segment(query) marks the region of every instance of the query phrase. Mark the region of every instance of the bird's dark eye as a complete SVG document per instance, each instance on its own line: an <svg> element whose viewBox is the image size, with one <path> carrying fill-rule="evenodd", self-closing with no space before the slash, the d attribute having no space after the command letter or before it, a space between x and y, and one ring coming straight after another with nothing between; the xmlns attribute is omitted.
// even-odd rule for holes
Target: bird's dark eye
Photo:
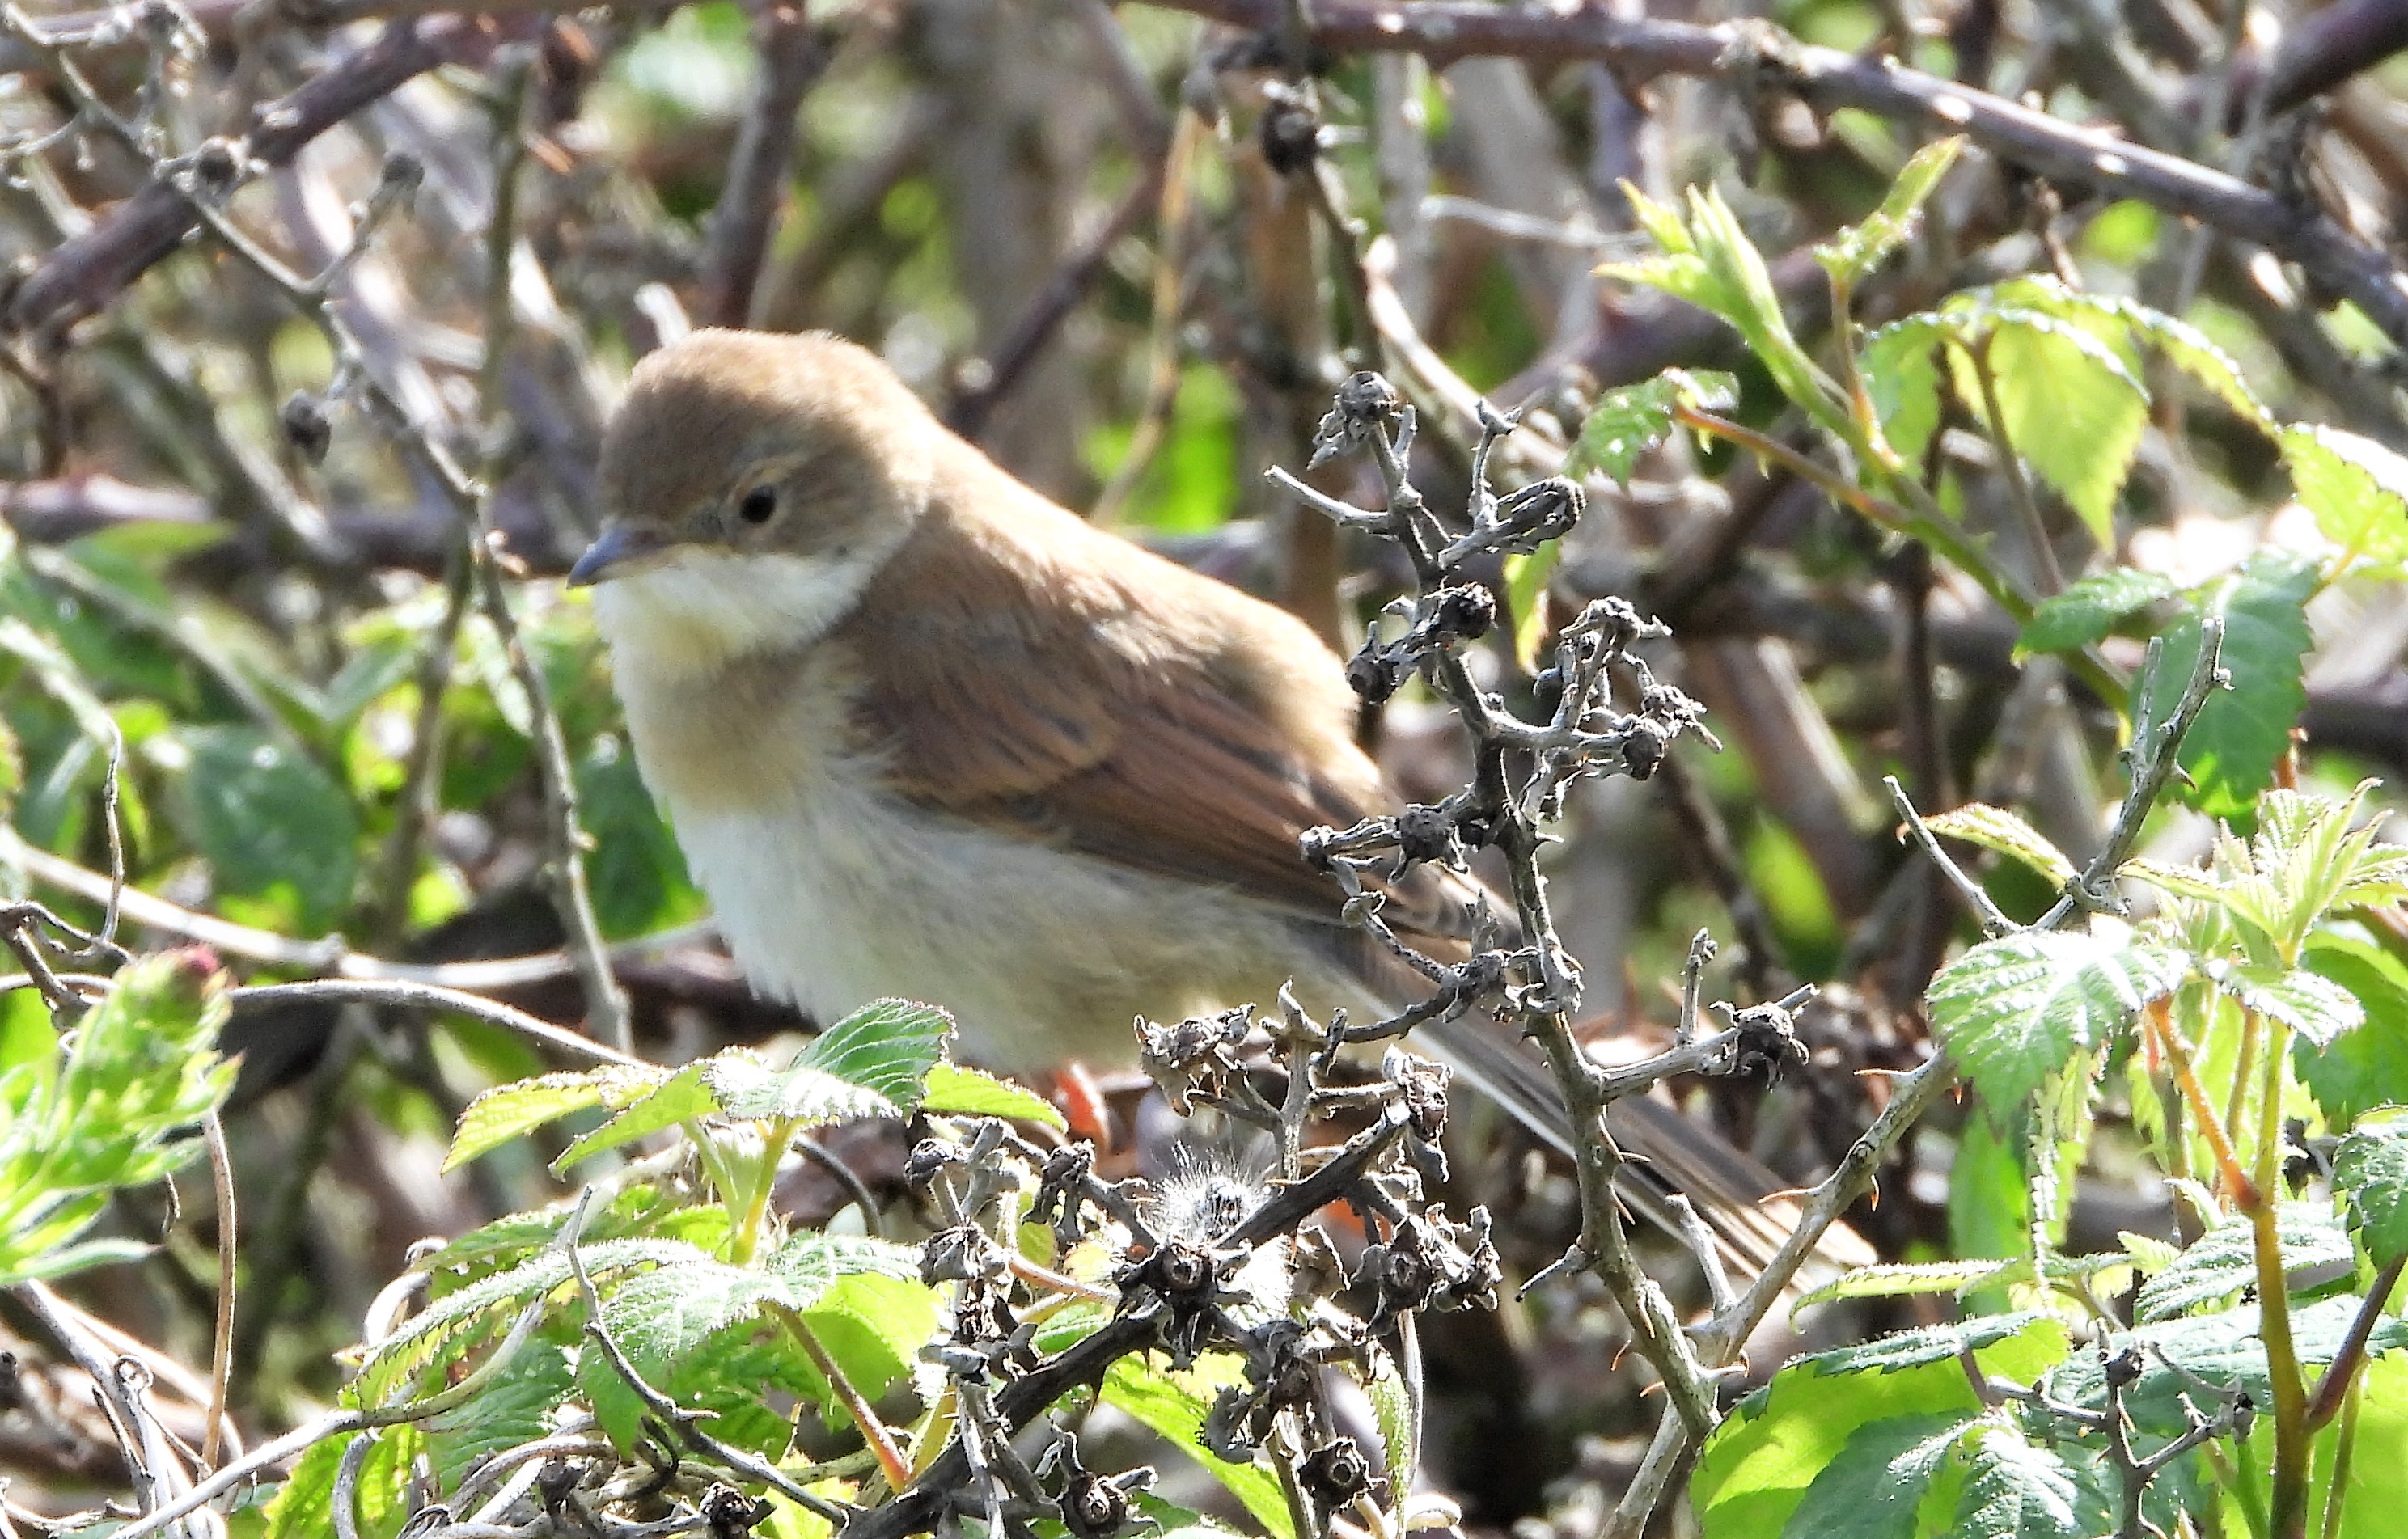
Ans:
<svg viewBox="0 0 2408 1539"><path fill-rule="evenodd" d="M739 517L749 524L757 525L765 524L775 515L777 508L777 497L774 489L765 486L755 488L745 494L738 506Z"/></svg>

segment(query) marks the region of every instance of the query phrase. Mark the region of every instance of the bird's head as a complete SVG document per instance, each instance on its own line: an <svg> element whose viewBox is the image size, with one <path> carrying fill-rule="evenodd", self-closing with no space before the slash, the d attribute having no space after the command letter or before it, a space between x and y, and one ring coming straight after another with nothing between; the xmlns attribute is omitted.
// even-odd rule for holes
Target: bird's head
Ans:
<svg viewBox="0 0 2408 1539"><path fill-rule="evenodd" d="M772 647L808 644L845 617L879 567L908 534L927 503L940 428L886 364L870 352L836 337L704 330L655 352L639 364L605 435L600 470L607 521L569 575L571 585L597 587L596 613L616 651L637 648L662 663L708 665Z"/></svg>

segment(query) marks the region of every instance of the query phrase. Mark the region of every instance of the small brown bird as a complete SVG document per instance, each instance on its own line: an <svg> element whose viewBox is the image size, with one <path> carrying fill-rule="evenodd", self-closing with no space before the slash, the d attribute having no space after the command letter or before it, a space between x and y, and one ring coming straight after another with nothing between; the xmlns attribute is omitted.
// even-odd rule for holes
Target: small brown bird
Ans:
<svg viewBox="0 0 2408 1539"><path fill-rule="evenodd" d="M1298 835L1314 825L1345 826L1394 801L1352 734L1355 704L1338 659L1293 617L1096 528L1030 490L939 424L880 359L838 338L699 332L643 361L607 434L601 466L609 521L569 579L591 585L641 775L666 812L738 962L754 986L827 1019L886 994L937 1003L956 1015L970 1056L1005 1070L1133 1059L1133 1023L1270 999L1291 978L1307 1008L1377 1019L1413 999L1421 980L1339 919L1339 892L1298 856ZM1713 1217L1738 1256L1759 1262L1786 1227L1758 1203L1777 1181L1669 1105L1641 1099L1615 1104L1615 1135ZM1548 1081L1520 1047L1469 1021L1414 1035L1559 1147L1572 1132ZM1435 954L1463 955L1477 888L1452 872L1418 867L1383 912L1403 935Z"/></svg>

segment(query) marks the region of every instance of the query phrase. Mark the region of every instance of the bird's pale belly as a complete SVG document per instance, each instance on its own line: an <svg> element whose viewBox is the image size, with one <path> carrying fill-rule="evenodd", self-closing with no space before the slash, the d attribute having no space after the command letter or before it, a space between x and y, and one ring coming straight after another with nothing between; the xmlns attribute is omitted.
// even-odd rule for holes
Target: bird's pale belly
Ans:
<svg viewBox="0 0 2408 1539"><path fill-rule="evenodd" d="M940 1005L957 1017L967 1056L1004 1070L1038 1069L1074 1056L1097 1064L1134 1061L1133 1018L1174 1019L1197 1010L1251 1002L1268 1006L1292 976L1308 1006L1361 1005L1359 986L1345 986L1292 921L1237 896L1149 876L932 815L864 786L825 785L772 814L672 809L681 844L738 964L762 993L793 1000L825 1021L877 997L900 996Z"/></svg>

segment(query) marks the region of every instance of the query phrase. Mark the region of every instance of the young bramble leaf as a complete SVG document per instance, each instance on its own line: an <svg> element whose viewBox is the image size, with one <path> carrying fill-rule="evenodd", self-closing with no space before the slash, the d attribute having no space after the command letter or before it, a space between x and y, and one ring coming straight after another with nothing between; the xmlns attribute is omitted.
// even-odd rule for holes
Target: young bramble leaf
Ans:
<svg viewBox="0 0 2408 1539"><path fill-rule="evenodd" d="M2150 1278L2140 1290L2135 1308L2135 1319L2147 1324L2166 1320L2228 1298L2256 1284L2253 1220L2238 1215L2216 1225ZM2354 1256L2347 1236L2328 1208L2321 1204L2286 1203L2279 1208L2277 1225L2282 1261L2286 1275L2309 1273L2348 1263Z"/></svg>
<svg viewBox="0 0 2408 1539"><path fill-rule="evenodd" d="M1685 405L1707 411L1727 412L1736 405L1739 391L1734 377L1723 372L1669 369L1652 378L1606 392L1594 405L1566 463L1565 475L1576 477L1594 471L1603 473L1627 489L1632 469L1641 457L1662 442L1671 431L1675 406Z"/></svg>
<svg viewBox="0 0 2408 1539"><path fill-rule="evenodd" d="M2364 938L2320 930L2303 951L2302 964L2348 991L2367 1016L2366 1026L2322 1049L2303 1038L2294 1043L2293 1068L2328 1119L2339 1129L2377 1106L2408 1103L2408 966Z"/></svg>
<svg viewBox="0 0 2408 1539"><path fill-rule="evenodd" d="M2019 652L2031 653L2075 651L2104 639L2122 620L2176 592L2173 579L2160 573L2118 564L2083 578L2042 602L2023 628L2017 642Z"/></svg>
<svg viewBox="0 0 2408 1539"><path fill-rule="evenodd" d="M662 1076L620 1107L610 1119L574 1141L552 1164L556 1175L595 1155L689 1119L710 1115L721 1106L709 1077L712 1069L735 1059L752 1059L743 1049L731 1049Z"/></svg>
<svg viewBox="0 0 2408 1539"><path fill-rule="evenodd" d="M63 1036L53 1038L50 1056L18 1064L0 1076L0 1286L53 1276L145 1253L150 1248L115 1239L76 1243L106 1209L116 1190L162 1179L198 1155L194 1126L224 1101L236 1071L214 1049L228 1009L222 976L206 953L189 949L146 958L122 971L107 996Z"/></svg>
<svg viewBox="0 0 2408 1539"><path fill-rule="evenodd" d="M2258 793L2270 783L2275 762L2289 747L2291 732L2306 701L2301 663L2312 641L2304 610L2319 581L2315 563L2293 553L2267 551L2255 555L2234 573L2195 594L2190 609L2167 629L2157 658L2149 720L2140 720L2136 705L2144 683L2136 680L2134 739L2157 733L2173 709L2199 657L2202 620L2213 617L2224 621L2221 664L2230 677L2231 688L2212 693L2182 743L2179 761L2188 781L2176 780L2175 794L2202 812L2229 820L2248 816Z"/></svg>
<svg viewBox="0 0 2408 1539"><path fill-rule="evenodd" d="M2229 969L2217 978L2218 985L2246 1007L2292 1030L2320 1049L2364 1024L2365 1013L2358 1001L2344 989L2307 969L2243 967Z"/></svg>
<svg viewBox="0 0 2408 1539"><path fill-rule="evenodd" d="M2077 513L2101 546L2113 545L2113 513L2147 420L2147 392L2118 349L2084 326L2040 310L1992 301L1973 312L1980 335L1954 350L1958 392L1978 409L1983 399L1972 359L1973 352L1985 354L1998 392L2001 422L1993 428Z"/></svg>
<svg viewBox="0 0 2408 1539"><path fill-rule="evenodd" d="M1782 1368L1768 1386L1748 1396L1705 1441L1689 1491L1707 1539L1755 1539L1789 1532L1812 1484L1842 1454L1860 1429L1909 1418L1943 1417L1970 1426L1984 1411L1959 1360L1970 1351L1982 1372L2028 1383L2066 1356L2069 1341L2062 1322L2032 1313L1986 1317L1900 1333L1853 1347L1804 1357Z"/></svg>
<svg viewBox="0 0 2408 1539"><path fill-rule="evenodd" d="M1857 372L1871 404L1874 425L1883 442L1903 465L1919 466L1941 422L1939 347L1953 330L1948 321L1939 315L1918 312L1868 333L1857 352Z"/></svg>
<svg viewBox="0 0 2408 1539"><path fill-rule="evenodd" d="M2075 1539L2107 1532L2114 1519L2102 1503L2093 1502L2064 1459L2053 1448L2035 1444L2011 1420L1991 1419L1962 1447L1967 1475L1951 1532L1972 1539Z"/></svg>
<svg viewBox="0 0 2408 1539"><path fill-rule="evenodd" d="M2342 566L2361 556L2386 563L2408 561L2408 459L2374 440L2322 424L2292 424L2281 429L2280 443L2300 500L2315 516L2321 533L2343 549Z"/></svg>
<svg viewBox="0 0 2408 1539"><path fill-rule="evenodd" d="M1872 274L1910 236L1922 206L1962 150L1965 140L1960 136L1933 141L1918 150L1902 167L1879 208L1858 224L1842 229L1832 239L1814 248L1815 258L1835 279L1853 286Z"/></svg>
<svg viewBox="0 0 2408 1539"><path fill-rule="evenodd" d="M1784 1539L1818 1539L1822 1536L1845 1535L1850 1539L1913 1539L1918 1509L1933 1482L1973 1422L1960 1412L1937 1411L1866 1423L1853 1432L1835 1456L1817 1472L1781 1532Z"/></svg>
<svg viewBox="0 0 2408 1539"><path fill-rule="evenodd" d="M2013 934L1972 948L1942 972L1931 984L1927 998L1934 1028L1989 1106L2000 1112L2020 1105L2075 1054L2106 1044L2145 1003L2171 991L2187 965L2180 955L2146 945L2128 945L2090 934L2033 931Z"/></svg>
<svg viewBox="0 0 2408 1539"><path fill-rule="evenodd" d="M2079 875L2071 861L2016 813L1975 802L1924 819L1928 827L1937 834L1980 847L2014 858L2042 874L2060 888Z"/></svg>
<svg viewBox="0 0 2408 1539"><path fill-rule="evenodd" d="M796 1061L882 1096L906 1114L919 1106L930 1069L939 1062L955 1029L952 1017L941 1008L897 999L881 999L860 1008L815 1036Z"/></svg>
<svg viewBox="0 0 2408 1539"><path fill-rule="evenodd" d="M2369 1254L2384 1264L2408 1254L2408 1120L2363 1124L2343 1139L2333 1160L2333 1183L2344 1199Z"/></svg>
<svg viewBox="0 0 2408 1539"><path fill-rule="evenodd" d="M520 1135L573 1112L598 1105L622 1108L665 1081L669 1071L610 1066L554 1074L501 1086L479 1095L463 1113L442 1168L447 1173Z"/></svg>
<svg viewBox="0 0 2408 1539"><path fill-rule="evenodd" d="M1026 1089L976 1070L940 1062L929 1070L922 1111L969 1116L992 1116L1036 1122L1055 1129L1065 1129L1068 1123L1058 1108Z"/></svg>

